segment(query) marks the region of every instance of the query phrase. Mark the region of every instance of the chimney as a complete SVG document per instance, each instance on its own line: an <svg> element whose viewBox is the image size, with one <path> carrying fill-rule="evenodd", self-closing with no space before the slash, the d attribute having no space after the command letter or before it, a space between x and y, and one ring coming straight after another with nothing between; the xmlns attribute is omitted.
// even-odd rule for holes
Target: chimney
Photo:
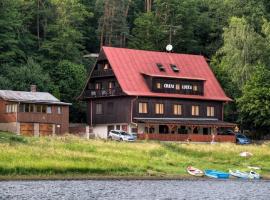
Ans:
<svg viewBox="0 0 270 200"><path fill-rule="evenodd" d="M31 93L32 92L36 92L37 90L37 86L35 85L31 85L30 88Z"/></svg>

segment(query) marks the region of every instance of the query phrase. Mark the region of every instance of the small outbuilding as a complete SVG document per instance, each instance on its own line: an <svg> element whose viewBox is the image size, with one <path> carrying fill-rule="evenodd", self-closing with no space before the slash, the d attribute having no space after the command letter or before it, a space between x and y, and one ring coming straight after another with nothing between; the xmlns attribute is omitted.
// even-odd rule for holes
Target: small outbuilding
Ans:
<svg viewBox="0 0 270 200"><path fill-rule="evenodd" d="M60 135L69 132L69 106L72 104L68 103L62 102L51 94L46 92L37 92L35 86L31 86L31 92L21 91L4 90L0 90L0 130L5 131L13 132L19 134L29 136L39 136L56 135Z"/></svg>

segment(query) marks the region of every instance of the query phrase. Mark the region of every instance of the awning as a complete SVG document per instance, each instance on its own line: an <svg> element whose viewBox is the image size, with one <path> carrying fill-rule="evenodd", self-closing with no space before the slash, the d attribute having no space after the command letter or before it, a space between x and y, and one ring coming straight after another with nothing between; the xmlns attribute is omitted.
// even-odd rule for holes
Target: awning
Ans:
<svg viewBox="0 0 270 200"><path fill-rule="evenodd" d="M231 123L216 119L198 118L199 119L193 118L178 118L180 119L174 118L134 118L136 123L156 124L167 125L173 124L175 125L192 126L211 127L234 127L238 124L232 123Z"/></svg>

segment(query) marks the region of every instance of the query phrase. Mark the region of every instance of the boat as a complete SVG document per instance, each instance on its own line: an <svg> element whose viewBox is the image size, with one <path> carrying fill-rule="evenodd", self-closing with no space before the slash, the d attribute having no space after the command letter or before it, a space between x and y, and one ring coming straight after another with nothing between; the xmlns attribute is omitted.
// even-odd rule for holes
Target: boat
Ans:
<svg viewBox="0 0 270 200"><path fill-rule="evenodd" d="M229 170L230 175L234 176L235 177L246 179L260 179L260 175L254 171L250 171L248 174L248 172L244 172L237 170Z"/></svg>
<svg viewBox="0 0 270 200"><path fill-rule="evenodd" d="M250 174L246 172L243 172L239 170L229 170L230 175L231 175L238 178L249 179Z"/></svg>
<svg viewBox="0 0 270 200"><path fill-rule="evenodd" d="M204 171L205 175L212 178L221 179L228 179L230 175L230 174L225 172L214 170L208 170L210 169Z"/></svg>
<svg viewBox="0 0 270 200"><path fill-rule="evenodd" d="M250 179L260 179L260 174L258 174L258 173L254 171L250 171L249 176Z"/></svg>
<svg viewBox="0 0 270 200"><path fill-rule="evenodd" d="M204 172L201 170L191 166L189 166L188 168L187 166L187 171L190 175L197 176L199 177L204 176Z"/></svg>

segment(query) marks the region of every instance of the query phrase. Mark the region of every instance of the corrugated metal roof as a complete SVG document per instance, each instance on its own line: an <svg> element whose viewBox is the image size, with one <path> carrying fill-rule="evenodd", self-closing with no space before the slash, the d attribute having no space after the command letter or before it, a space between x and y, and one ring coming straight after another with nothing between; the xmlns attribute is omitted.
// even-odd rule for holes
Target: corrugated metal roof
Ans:
<svg viewBox="0 0 270 200"><path fill-rule="evenodd" d="M72 105L69 103L61 102L61 101L49 93L47 92L32 92L20 91L4 90L0 90L0 98L1 98L8 101L22 102L35 103L45 103L63 105Z"/></svg>
<svg viewBox="0 0 270 200"><path fill-rule="evenodd" d="M209 100L231 101L231 99L227 97L220 85L211 69L208 65L204 57L199 55L192 55L161 52L138 50L121 48L109 47L103 47L102 50L106 56L123 91L128 95L162 97L185 98ZM142 73L163 77L172 77L187 78L185 77L194 78L200 80L206 80L204 84L204 96L194 95L156 93L151 91L143 77ZM171 69L170 64L176 65L180 70L180 72L176 73ZM166 71L160 71L156 66L157 63L161 63L164 67Z"/></svg>

